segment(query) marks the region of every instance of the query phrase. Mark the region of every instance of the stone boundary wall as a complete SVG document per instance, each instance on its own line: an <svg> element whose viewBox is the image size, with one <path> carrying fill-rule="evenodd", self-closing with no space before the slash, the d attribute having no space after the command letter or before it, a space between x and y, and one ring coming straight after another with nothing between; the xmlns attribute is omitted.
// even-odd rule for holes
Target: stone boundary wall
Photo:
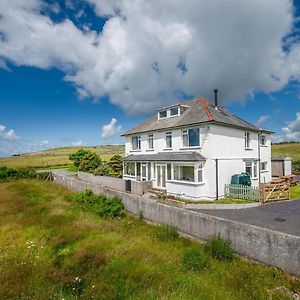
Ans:
<svg viewBox="0 0 300 300"><path fill-rule="evenodd" d="M177 228L179 232L192 236L200 240L206 240L215 234L219 234L222 238L230 240L235 251L240 254L268 265L279 267L285 271L293 274L300 275L300 237L295 236L251 225L223 219L221 218L187 210L182 208L174 207L160 203L153 199L111 189L98 185L82 181L73 176L57 174L53 171L54 177L54 182L64 186L74 191L81 192L88 188L97 194L102 193L109 197L118 196L121 198L126 211L134 215L138 216L142 210L145 219L158 223L173 226Z"/></svg>

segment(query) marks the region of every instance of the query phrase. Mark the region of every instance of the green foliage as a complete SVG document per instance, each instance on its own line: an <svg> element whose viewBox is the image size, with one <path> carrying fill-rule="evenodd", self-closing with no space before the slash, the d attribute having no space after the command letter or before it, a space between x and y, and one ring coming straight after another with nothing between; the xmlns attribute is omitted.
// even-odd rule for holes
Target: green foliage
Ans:
<svg viewBox="0 0 300 300"><path fill-rule="evenodd" d="M69 155L69 159L73 161L75 167L79 167L82 160L85 155L91 153L91 151L82 149L81 149L76 152Z"/></svg>
<svg viewBox="0 0 300 300"><path fill-rule="evenodd" d="M107 163L103 161L93 172L94 175L103 176L110 176L111 172L110 173L110 169Z"/></svg>
<svg viewBox="0 0 300 300"><path fill-rule="evenodd" d="M36 173L34 170L25 168L16 168L16 169L4 167L0 167L0 182L11 181L9 180L24 178L34 178L36 177Z"/></svg>
<svg viewBox="0 0 300 300"><path fill-rule="evenodd" d="M108 218L109 219L124 216L124 208L122 202L120 198L115 196L111 198L107 198L104 194L96 195L90 190L87 190L81 193L75 193L68 196L67 197L68 200L74 201L80 204L83 208L92 212L104 218Z"/></svg>
<svg viewBox="0 0 300 300"><path fill-rule="evenodd" d="M93 172L101 163L102 162L99 156L94 152L89 152L83 156L80 162L79 169L79 170L89 172Z"/></svg>
<svg viewBox="0 0 300 300"><path fill-rule="evenodd" d="M171 226L158 226L156 231L155 232L155 237L160 240L163 241L173 241L179 238L179 236L178 232L176 228Z"/></svg>
<svg viewBox="0 0 300 300"><path fill-rule="evenodd" d="M204 248L205 252L215 258L219 260L227 260L232 261L234 257L234 252L231 246L231 245L230 241L222 239L219 235L218 236L214 236L209 240L205 243Z"/></svg>
<svg viewBox="0 0 300 300"><path fill-rule="evenodd" d="M116 177L120 177L121 178L123 173L123 169L122 156L118 154L116 154L111 157L108 164L111 170L111 175Z"/></svg>
<svg viewBox="0 0 300 300"><path fill-rule="evenodd" d="M199 248L194 246L184 251L182 258L182 264L185 269L195 271L200 271L208 267L209 265L209 260L207 255Z"/></svg>
<svg viewBox="0 0 300 300"><path fill-rule="evenodd" d="M292 170L293 174L299 175L300 173L300 160L296 160L298 161L292 161Z"/></svg>

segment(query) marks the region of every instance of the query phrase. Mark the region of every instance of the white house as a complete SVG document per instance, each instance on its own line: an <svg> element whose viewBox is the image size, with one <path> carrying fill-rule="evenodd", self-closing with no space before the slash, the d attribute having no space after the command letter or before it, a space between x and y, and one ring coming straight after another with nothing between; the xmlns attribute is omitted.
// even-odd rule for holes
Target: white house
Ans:
<svg viewBox="0 0 300 300"><path fill-rule="evenodd" d="M143 181L152 181L153 188L163 189L169 194L192 199L217 199L224 196L224 185L230 183L232 175L246 172L250 174L252 186L258 186L260 182L271 182L271 131L261 129L247 122L232 114L222 107L213 105L203 98L197 98L159 109L155 115L141 124L124 133L125 138L124 179Z"/></svg>

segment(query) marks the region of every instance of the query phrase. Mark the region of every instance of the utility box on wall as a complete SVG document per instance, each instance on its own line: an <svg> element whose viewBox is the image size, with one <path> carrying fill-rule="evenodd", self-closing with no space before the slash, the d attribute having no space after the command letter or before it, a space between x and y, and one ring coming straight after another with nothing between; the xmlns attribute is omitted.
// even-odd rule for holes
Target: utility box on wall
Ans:
<svg viewBox="0 0 300 300"><path fill-rule="evenodd" d="M287 176L292 175L292 159L289 157L282 158L278 157L274 157L271 159L272 169L272 177L276 177Z"/></svg>

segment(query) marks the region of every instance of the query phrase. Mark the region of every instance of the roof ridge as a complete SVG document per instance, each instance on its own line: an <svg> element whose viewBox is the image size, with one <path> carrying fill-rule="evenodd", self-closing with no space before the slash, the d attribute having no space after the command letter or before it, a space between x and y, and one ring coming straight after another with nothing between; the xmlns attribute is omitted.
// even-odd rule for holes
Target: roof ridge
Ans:
<svg viewBox="0 0 300 300"><path fill-rule="evenodd" d="M205 112L207 116L209 121L213 121L214 120L213 116L209 110L207 106L207 100L205 98L199 97L199 100L201 104L203 109Z"/></svg>

